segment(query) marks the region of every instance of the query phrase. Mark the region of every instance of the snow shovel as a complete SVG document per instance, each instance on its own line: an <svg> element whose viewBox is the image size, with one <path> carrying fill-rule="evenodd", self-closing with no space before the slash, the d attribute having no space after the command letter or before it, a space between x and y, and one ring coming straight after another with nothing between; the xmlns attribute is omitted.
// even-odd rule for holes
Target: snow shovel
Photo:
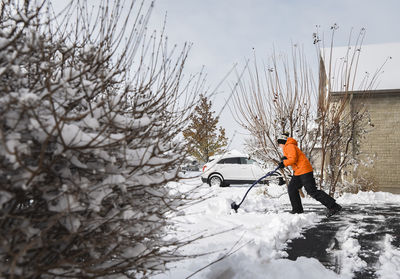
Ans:
<svg viewBox="0 0 400 279"><path fill-rule="evenodd" d="M245 199L249 191L258 183L262 180L276 172L279 168L278 166L275 170L269 172L260 178L251 185L245 194L243 198L239 204L236 204L234 201L231 205L231 208L235 210L236 214L237 212L237 211Z"/></svg>

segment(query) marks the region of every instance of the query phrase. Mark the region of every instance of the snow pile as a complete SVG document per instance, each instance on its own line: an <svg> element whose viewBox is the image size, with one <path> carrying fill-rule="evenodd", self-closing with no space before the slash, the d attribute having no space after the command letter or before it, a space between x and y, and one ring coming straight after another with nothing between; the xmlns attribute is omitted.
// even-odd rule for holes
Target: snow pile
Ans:
<svg viewBox="0 0 400 279"><path fill-rule="evenodd" d="M358 241L355 236L359 233L357 229L353 224L338 231L335 237L338 240L340 248L340 251L335 251L334 253L338 260L339 264L341 268L340 272L341 276L351 278L354 272L359 271L366 267L367 263L360 258L358 254L359 254L361 247Z"/></svg>
<svg viewBox="0 0 400 279"><path fill-rule="evenodd" d="M196 197L211 197L186 208L171 218L176 225L175 229L170 232L170 238L182 238L195 235L201 238L180 252L187 255L201 254L200 257L189 259L167 266L170 270L153 278L158 279L172 278L176 279L185 278L193 274L193 278L249 278L253 279L276 278L289 278L293 279L308 278L352 278L354 273L366 267L366 262L360 258L361 248L356 236L363 233L363 229L351 224L340 228L336 234L337 248L329 251L337 260L339 267L338 274L326 268L317 260L312 258L300 257L295 261L284 259L288 254L284 251L290 239L302 237L302 231L315 225L320 221L320 217L314 213L307 213L307 206L319 203L308 197L302 199L306 214L298 215L292 215L287 212L291 208L286 188L275 184L268 186L257 186L251 190L236 214L229 205L234 201L238 204L248 188L241 186L233 186L225 188L213 188L201 183L200 178L194 178L181 183L170 183L169 187L183 192L198 185ZM346 194L338 199L339 204L347 205L371 201L376 204L393 203L398 200L399 196L386 193L365 192L357 194ZM399 252L386 241L386 253L381 256L382 269L398 271L399 265ZM383 271L379 271L383 278L398 278L389 276Z"/></svg>
<svg viewBox="0 0 400 279"><path fill-rule="evenodd" d="M393 241L393 237L387 234L384 239L383 248L384 246L384 253L380 255L379 260L381 265L380 270L376 273L383 279L395 279L400 278L400 249L393 246L391 243Z"/></svg>
<svg viewBox="0 0 400 279"><path fill-rule="evenodd" d="M317 279L336 279L341 278L332 271L326 269L318 260L310 258L300 257L295 261L292 261L284 259L279 259L269 262L255 262L246 258L246 255L241 254L231 256L231 258L223 262L213 265L208 273L200 278L206 278L213 279L217 278L246 279L253 279L257 278L270 279L304 278Z"/></svg>
<svg viewBox="0 0 400 279"><path fill-rule="evenodd" d="M313 273L310 278L320 278L324 276L328 278L338 278L334 271L326 270L316 259L300 258L294 262L283 258L287 255L285 249L287 241L294 238L301 237L302 230L312 226L321 219L314 213L295 215L282 211L282 204L288 205L289 201L285 191L285 187L274 185L268 186L268 194L279 198L273 198L260 194L267 191L264 186L252 190L236 214L230 207L232 201L239 203L248 187L211 188L204 183L197 191L197 197L210 196L210 198L194 205L177 214L172 218L179 228L171 232L170 237L180 238L192 235L200 235L204 237L184 249L180 253L189 254L206 254L192 260L185 260L169 267L173 269L154 278L185 278L213 262L219 261L208 268L197 273L195 278L289 278L305 278L298 275L306 276L312 266ZM169 187L183 192L202 183L198 178L182 183L170 183Z"/></svg>
<svg viewBox="0 0 400 279"><path fill-rule="evenodd" d="M356 194L345 193L340 197L337 200L338 203L343 205L360 204L379 204L386 203L399 204L400 202L400 195L398 195L386 192L374 192L370 191L368 192L360 192Z"/></svg>

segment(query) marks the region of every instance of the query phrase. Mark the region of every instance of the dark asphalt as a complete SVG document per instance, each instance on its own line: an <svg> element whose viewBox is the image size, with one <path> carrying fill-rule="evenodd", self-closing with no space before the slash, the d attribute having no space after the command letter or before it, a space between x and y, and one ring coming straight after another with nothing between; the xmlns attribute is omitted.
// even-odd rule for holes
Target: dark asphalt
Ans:
<svg viewBox="0 0 400 279"><path fill-rule="evenodd" d="M361 247L358 256L367 263L367 267L360 271L354 273L354 278L360 279L377 278L376 269L381 252L383 240L387 233L393 236L392 245L398 248L400 247L400 206L392 204L380 205L361 205L343 206L342 212L338 215L333 216L329 218L325 218L325 208L322 206L310 205L304 205L305 213L310 212L316 212L319 216L324 216L321 221L313 227L306 229L303 233L303 238L294 239L289 242L286 251L290 260L295 260L300 256L316 258L326 267L340 274L342 261L335 255L335 251L341 250L339 236L337 233L342 231L352 225L356 226L358 233L353 234L352 237L357 239Z"/></svg>

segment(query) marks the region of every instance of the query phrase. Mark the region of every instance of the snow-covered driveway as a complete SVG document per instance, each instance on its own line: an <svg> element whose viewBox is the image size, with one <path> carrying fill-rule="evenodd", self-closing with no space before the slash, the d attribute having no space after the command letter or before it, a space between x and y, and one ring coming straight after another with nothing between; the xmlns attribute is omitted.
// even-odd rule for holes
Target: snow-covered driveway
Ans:
<svg viewBox="0 0 400 279"><path fill-rule="evenodd" d="M325 262L321 263L317 258L306 255L294 255L289 249L296 243L294 239L301 238L303 233L310 233L326 221L317 202L309 198L303 198L305 214L297 215L289 214L290 204L284 187L275 185L254 187L236 214L229 206L234 201L239 203L248 187L241 186L222 188L211 188L201 182L198 177L181 183L172 183L168 185L172 191L186 191L200 185L196 191L196 196L212 195L211 197L171 216L176 225L171 231L170 236L180 238L203 235L206 237L186 247L181 253L191 254L208 253L200 257L188 259L169 266L170 270L160 275L154 277L154 279L169 278L221 278L293 278L350 278L368 265L362 256L363 251L355 235L363 235L367 232L373 233L372 228L362 226L356 221L364 218L362 211L352 213L348 208L356 207L360 204L365 204L364 209L368 212L368 206L378 206L388 203L400 203L400 196L387 193L361 193L357 195L346 194L337 201L346 208L340 216L327 220L333 224L337 224L337 230L330 234L337 239L337 245L330 243L329 255L337 255L332 259L339 259L343 262L331 266ZM400 278L400 264L399 235L387 233L382 235L378 246L383 249L374 250L377 259L375 267L377 278ZM386 218L382 212L378 218ZM328 267L336 269L336 273Z"/></svg>
<svg viewBox="0 0 400 279"><path fill-rule="evenodd" d="M304 231L302 237L289 241L286 251L288 252L288 259L295 260L300 256L304 256L317 259L326 267L333 270L339 274L353 274L354 278L358 279L375 278L400 278L400 252L398 249L400 246L400 206L397 204L357 205L346 205L341 214L330 218L324 218L315 226ZM313 211L322 216L323 214L323 207L316 205L308 207L310 211Z"/></svg>

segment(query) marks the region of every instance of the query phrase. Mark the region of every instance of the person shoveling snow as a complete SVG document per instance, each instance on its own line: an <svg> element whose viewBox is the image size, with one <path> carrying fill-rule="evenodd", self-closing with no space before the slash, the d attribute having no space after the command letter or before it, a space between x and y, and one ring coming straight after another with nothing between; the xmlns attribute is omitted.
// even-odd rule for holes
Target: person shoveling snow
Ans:
<svg viewBox="0 0 400 279"><path fill-rule="evenodd" d="M313 169L309 161L303 152L298 148L296 139L289 137L289 133L282 133L277 140L283 152L284 156L278 166L280 168L291 166L294 172L294 174L289 183L288 188L288 192L292 208L291 213L296 214L303 213L303 208L299 192L298 190L304 187L309 195L327 208L326 216L329 217L339 212L342 208L334 199L323 191L317 189L315 179L313 175Z"/></svg>

